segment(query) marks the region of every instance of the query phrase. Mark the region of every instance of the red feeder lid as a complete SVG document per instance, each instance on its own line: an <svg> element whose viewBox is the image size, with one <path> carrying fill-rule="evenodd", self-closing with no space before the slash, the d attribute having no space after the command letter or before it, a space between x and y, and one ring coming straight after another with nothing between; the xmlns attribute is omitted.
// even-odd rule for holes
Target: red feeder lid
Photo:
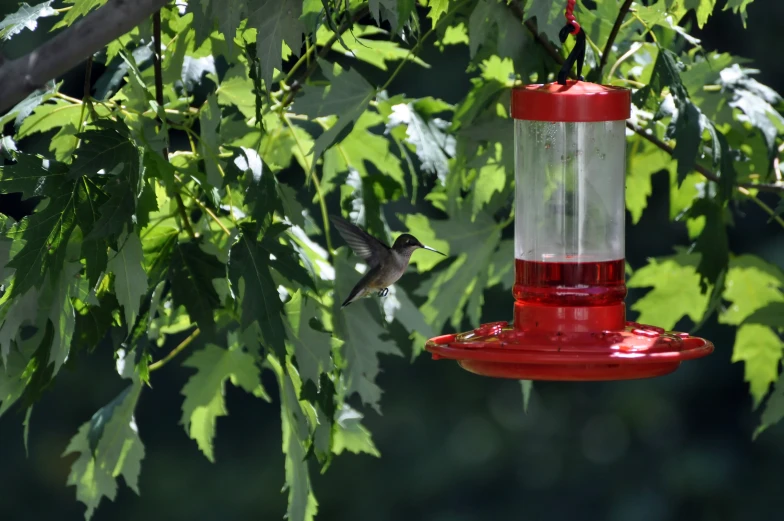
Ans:
<svg viewBox="0 0 784 521"><path fill-rule="evenodd" d="M711 353L715 347L709 341L678 332L667 332L660 328L627 321L625 329L618 331L582 332L547 332L515 329L507 322L497 322L484 325L470 332L445 335L430 339L425 346L434 359L452 359L465 369L478 375L505 378L535 380L587 381L636 379L660 376L673 372L684 361L702 357Z"/></svg>
<svg viewBox="0 0 784 521"><path fill-rule="evenodd" d="M568 80L565 86L558 83L528 85L512 89L511 104L512 118L520 120L558 122L593 122L627 120L631 114L631 94L629 89L602 85L582 81Z"/></svg>

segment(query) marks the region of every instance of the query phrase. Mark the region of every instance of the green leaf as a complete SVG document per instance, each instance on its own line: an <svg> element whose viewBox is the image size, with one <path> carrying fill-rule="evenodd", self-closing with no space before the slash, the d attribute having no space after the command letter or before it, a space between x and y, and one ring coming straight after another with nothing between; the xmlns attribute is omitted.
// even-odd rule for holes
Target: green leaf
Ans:
<svg viewBox="0 0 784 521"><path fill-rule="evenodd" d="M44 88L38 89L31 93L0 118L0 124L4 125L14 119L16 127L19 127L24 120L32 113L35 108L52 97L57 89L53 81L49 81Z"/></svg>
<svg viewBox="0 0 784 521"><path fill-rule="evenodd" d="M39 18L58 15L57 13L51 6L54 0L49 0L42 3L32 6L22 2L19 8L16 12L5 16L0 22L0 40L9 40L15 35L20 33L26 28L31 31L35 31Z"/></svg>
<svg viewBox="0 0 784 521"><path fill-rule="evenodd" d="M355 25L351 32L342 37L342 42L334 41L330 48L336 52L347 53L355 58L370 64L384 71L388 70L387 62L393 61L406 60L426 68L431 67L417 56L410 56L409 50L399 46L396 42L392 41L367 38L367 36L386 35L386 31L376 27L371 26ZM322 25L317 32L317 44L324 47L330 40L334 33Z"/></svg>
<svg viewBox="0 0 784 521"><path fill-rule="evenodd" d="M707 305L709 296L700 291L700 278L696 268L700 260L697 254L679 253L673 256L651 259L647 265L637 269L627 283L628 288L642 288L649 287L654 288L633 304L630 308L640 313L636 321L647 324L652 324L671 331L683 317L687 316L695 323L699 322L703 315Z"/></svg>
<svg viewBox="0 0 784 521"><path fill-rule="evenodd" d="M523 408L525 413L529 412L528 411L528 407L530 399L532 394L533 388L533 382L530 380L521 380L520 382L522 391L523 401Z"/></svg>
<svg viewBox="0 0 784 521"><path fill-rule="evenodd" d="M72 4L71 8L66 12L62 20L55 25L52 29L57 29L63 27L67 27L71 25L79 18L84 16L94 9L105 4L107 0L63 0L68 4Z"/></svg>
<svg viewBox="0 0 784 521"><path fill-rule="evenodd" d="M344 404L335 419L337 427L334 439L333 451L337 456L347 450L355 454L365 453L379 458L381 455L372 440L371 433L360 423L364 415Z"/></svg>
<svg viewBox="0 0 784 521"><path fill-rule="evenodd" d="M771 303L784 302L784 295L781 291L784 287L784 275L778 267L752 255L742 255L732 259L728 273L723 298L730 303L719 316L720 323L738 326L755 312L764 308Z"/></svg>
<svg viewBox="0 0 784 521"><path fill-rule="evenodd" d="M625 196L626 206L630 213L633 225L638 223L647 204L647 198L652 194L651 176L656 173L665 170L673 172L675 164L671 156L657 147L649 143L641 137L635 137L631 142L628 158L628 167L626 177L626 191Z"/></svg>
<svg viewBox="0 0 784 521"><path fill-rule="evenodd" d="M207 99L204 106L201 110L199 115L201 143L201 149L204 159L207 178L207 182L212 186L217 188L222 186L222 177L220 172L221 164L219 157L220 139L219 127L221 122L221 114L215 94L210 94Z"/></svg>
<svg viewBox="0 0 784 521"><path fill-rule="evenodd" d="M406 188L406 182L400 159L390 151L390 144L389 139L369 131L384 121L377 113L367 111L362 114L356 122L351 132L344 139L324 153L324 158L322 184L322 193L326 194L330 192L337 186L336 182L340 174L354 170L364 178L370 177L373 171L367 167L371 165L387 178L395 182L402 188Z"/></svg>
<svg viewBox="0 0 784 521"><path fill-rule="evenodd" d="M32 354L29 344L24 348L20 350L15 349L3 353L3 367L0 368L0 417L21 397L25 390L27 383L27 379L25 373L29 359ZM35 308L32 309L34 314Z"/></svg>
<svg viewBox="0 0 784 521"><path fill-rule="evenodd" d="M687 0L684 6L686 9L693 8L695 12L699 28L703 28L710 16L713 12L717 3L717 0Z"/></svg>
<svg viewBox="0 0 784 521"><path fill-rule="evenodd" d="M502 192L506 183L507 176L505 168L502 162L502 150L500 145L497 145L495 154L490 154L491 159L483 166L479 169L476 177L472 202L472 218L475 218L480 212L492 199L494 194Z"/></svg>
<svg viewBox="0 0 784 521"><path fill-rule="evenodd" d="M673 153L673 157L677 162L677 166L678 182L681 183L689 173L693 170L696 163L696 157L700 147L701 141L700 111L692 102L684 102L679 108L678 115L674 125L674 136L676 140L676 145Z"/></svg>
<svg viewBox="0 0 784 521"><path fill-rule="evenodd" d="M248 228L244 227L243 232L235 244L231 247L228 266L230 280L241 300L241 323L243 330L257 320L265 342L280 359L285 359L285 343L286 336L282 316L283 306L270 271L270 254L255 241Z"/></svg>
<svg viewBox="0 0 784 521"><path fill-rule="evenodd" d="M141 240L134 231L119 239L119 251L108 261L107 270L115 275L114 282L115 291L119 303L123 309L128 332L133 329L139 310L141 297L147 293L148 285L147 277L143 267L143 252Z"/></svg>
<svg viewBox="0 0 784 521"><path fill-rule="evenodd" d="M302 12L302 3L295 0L257 0L252 7L249 7L247 27L256 29L257 54L261 64L261 77L269 93L272 89L272 81L275 69L282 71L282 44L283 40L293 51L298 52L301 46L302 34L304 29L299 19Z"/></svg>
<svg viewBox="0 0 784 521"><path fill-rule="evenodd" d="M348 249L341 247L334 259L335 266L336 296L333 305L333 327L338 337L344 340L341 351L345 364L344 374L347 382L348 395L358 393L363 403L371 406L380 413L381 390L375 381L380 369L379 355L384 354L402 355L393 341L381 339L385 332L381 325L383 320L378 311L378 304L370 299L362 299L341 310L340 304L360 277L349 258Z"/></svg>
<svg viewBox="0 0 784 521"><path fill-rule="evenodd" d="M449 0L428 0L429 11L427 17L431 18L433 26L437 25L439 18L447 13L449 5Z"/></svg>
<svg viewBox="0 0 784 521"><path fill-rule="evenodd" d="M217 258L200 247L199 243L193 242L187 242L176 245L170 265L169 279L171 283L172 298L175 304L184 306L191 318L210 339L215 332L215 323L214 314L221 304L221 300L215 288L213 281L217 279L226 279L226 266Z"/></svg>
<svg viewBox="0 0 784 521"><path fill-rule="evenodd" d="M375 94L374 88L358 73L353 69L344 69L337 64L332 65L323 61L319 61L322 72L330 82L330 87L305 86L303 96L297 98L294 107L297 112L313 119L335 114L338 118L337 122L319 136L310 152L314 154L313 165L323 152L337 141L342 134L344 130L349 131L365 110L369 102Z"/></svg>
<svg viewBox="0 0 784 521"><path fill-rule="evenodd" d="M768 400L761 416L760 424L755 431L753 437L755 439L765 430L769 427L779 422L784 416L784 370L779 376L772 393Z"/></svg>
<svg viewBox="0 0 784 521"><path fill-rule="evenodd" d="M733 349L732 362L744 362L745 381L749 382L754 408L758 407L764 397L768 392L770 385L776 381L784 344L776 333L768 327L756 324L743 324L738 328Z"/></svg>
<svg viewBox="0 0 784 521"><path fill-rule="evenodd" d="M700 262L697 268L700 278L700 288L705 293L710 285L716 285L721 273L728 269L729 259L729 247L724 222L723 209L717 202L707 199L699 199L692 206L688 214L692 218L705 217L705 222L702 232L694 244L693 251L700 253Z"/></svg>
<svg viewBox="0 0 784 521"><path fill-rule="evenodd" d="M9 233L10 236L23 238L25 242L24 246L6 266L16 269L11 295L18 295L33 287L40 287L47 272L58 272L63 265L67 243L76 225L75 209L76 191L74 184L61 179L60 182L47 183L47 191L51 194L45 209L24 219L16 229Z"/></svg>
<svg viewBox="0 0 784 521"><path fill-rule="evenodd" d="M88 130L77 135L82 139L82 144L76 152L76 157L70 168L69 177L73 179L83 176L108 175L118 176L123 173L123 178L133 178L138 175L140 164L140 154L134 144L130 141L127 128L123 123L114 123L98 130Z"/></svg>
<svg viewBox="0 0 784 521"><path fill-rule="evenodd" d="M78 188L76 212L77 223L84 237L89 237L100 218L98 214L98 208L107 202L108 198L91 180L84 178L77 184ZM102 273L106 270L108 259L108 249L105 239L83 239L81 246L81 256L85 261L87 277L90 287L95 287Z"/></svg>
<svg viewBox="0 0 784 521"><path fill-rule="evenodd" d="M565 25L564 12L564 2L554 2L550 0L526 0L523 10L526 19L536 17L537 28L540 34L544 34L553 44L560 45L560 40L558 35L561 28Z"/></svg>
<svg viewBox="0 0 784 521"><path fill-rule="evenodd" d="M54 363L54 373L56 374L69 355L75 326L75 312L71 297L75 295L78 284L77 276L81 270L81 263L73 262L65 265L64 269L55 277L52 284L47 288L48 292L42 296L41 301L49 302L48 319L52 324L54 332L49 361Z"/></svg>
<svg viewBox="0 0 784 521"><path fill-rule="evenodd" d="M311 323L317 319L319 309L314 299L303 297L301 292L297 291L285 305L287 321L287 336L292 347L300 375L305 381L309 380L316 384L319 384L319 375L323 372L330 372L334 369L331 357L331 334L312 328Z"/></svg>
<svg viewBox="0 0 784 521"><path fill-rule="evenodd" d="M784 302L780 301L768 303L765 307L759 309L750 315L744 322L746 324L759 324L772 327L779 330L784 329Z"/></svg>
<svg viewBox="0 0 784 521"><path fill-rule="evenodd" d="M216 421L218 417L228 415L224 398L225 392L225 382L230 379L231 383L251 394L269 400L261 384L260 372L253 355L242 349L241 345L235 341L226 349L208 343L205 348L196 352L183 362L183 366L198 370L184 386L181 393L185 398L182 407L182 422L189 437L197 442L198 447L211 462L215 462L213 441L215 437Z"/></svg>
<svg viewBox="0 0 784 521"><path fill-rule="evenodd" d="M733 12L740 15L744 28L746 28L746 22L747 18L746 7L754 0L728 0L723 10L732 9Z"/></svg>
<svg viewBox="0 0 784 521"><path fill-rule="evenodd" d="M2 322L0 325L0 354L8 370L9 358L13 352L12 343L20 344L20 333L22 326L35 324L38 312L39 301L38 303L39 292L33 288L20 295L4 301L4 305L0 310L0 316L2 316Z"/></svg>
<svg viewBox="0 0 784 521"><path fill-rule="evenodd" d="M445 182L449 169L448 160L455 154L455 139L444 131L449 127L449 122L436 117L430 117L424 112L419 110L422 106L416 102L412 103L401 103L393 106L387 127L391 130L402 124L406 125L406 141L414 146L423 170L437 175L441 183ZM430 98L420 101L437 101Z"/></svg>
<svg viewBox="0 0 784 521"><path fill-rule="evenodd" d="M113 239L119 237L125 229L133 226L133 219L136 212L137 200L133 182L118 179L108 183L106 190L110 198L98 208L100 216L94 223L91 232L85 237L85 241L107 238Z"/></svg>
<svg viewBox="0 0 784 521"><path fill-rule="evenodd" d="M777 92L749 77L749 69L743 69L736 63L720 71L720 83L724 89L728 89L732 94L732 98L729 103L730 106L741 111L744 115L739 119L749 122L763 134L768 150L768 158L771 163L777 152L776 137L784 132L784 117L773 107L779 105L783 100Z"/></svg>
<svg viewBox="0 0 784 521"><path fill-rule="evenodd" d="M281 416L283 447L283 451L285 455L285 473L288 492L288 506L286 518L290 521L313 521L318 509L318 503L312 491L307 465L306 454L300 442L301 437L297 435L297 418L292 411L293 407L298 407L296 394L289 380L283 386L282 393L286 393L287 399L281 401Z"/></svg>
<svg viewBox="0 0 784 521"><path fill-rule="evenodd" d="M88 521L104 496L113 502L117 493L116 478L121 475L128 487L139 494L138 481L142 461L145 452L134 417L134 412L142 387L141 382L136 381L123 391L111 402L96 412L92 419L81 426L78 432L71 440L63 455L76 453L80 455L72 465L66 484L76 486L76 498L87 506L85 517Z"/></svg>
<svg viewBox="0 0 784 521"><path fill-rule="evenodd" d="M16 164L10 165L0 165L0 193L8 194L18 192L22 194L22 199L28 199L32 197L44 197L55 193L62 188L64 180L62 169L57 165L52 165L49 161L33 155L23 154L16 154Z"/></svg>
<svg viewBox="0 0 784 521"><path fill-rule="evenodd" d="M679 103L688 100L688 93L680 78L680 72L683 68L682 64L674 53L666 49L660 49L656 59L649 83L640 89L632 95L632 100L637 107L653 110L658 109L658 98L667 87ZM683 128L689 128L685 124Z"/></svg>
<svg viewBox="0 0 784 521"><path fill-rule="evenodd" d="M227 73L216 92L218 103L222 105L234 105L248 121L256 115L256 104L253 84L247 77L246 72L239 68L232 68Z"/></svg>
<svg viewBox="0 0 784 521"><path fill-rule="evenodd" d="M20 140L35 133L44 132L64 126L71 125L75 128L81 126L79 120L84 110L80 104L76 104L70 103L64 100L55 99L48 103L44 103L36 107L29 116L25 117L18 129L16 136ZM71 142L72 147L76 145L76 138L74 137Z"/></svg>

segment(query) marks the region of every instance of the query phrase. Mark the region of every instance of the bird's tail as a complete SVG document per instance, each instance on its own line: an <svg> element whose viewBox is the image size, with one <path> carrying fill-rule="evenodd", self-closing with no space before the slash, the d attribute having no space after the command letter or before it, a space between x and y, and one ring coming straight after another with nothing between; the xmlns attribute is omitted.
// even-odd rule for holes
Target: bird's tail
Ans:
<svg viewBox="0 0 784 521"><path fill-rule="evenodd" d="M365 291L361 291L359 286L354 287L351 292L343 303L341 309L347 306L365 295L366 293Z"/></svg>
<svg viewBox="0 0 784 521"><path fill-rule="evenodd" d="M370 276L370 272L364 275L360 280L352 289L349 295L343 303L341 309L345 307L368 294L370 291L366 283Z"/></svg>

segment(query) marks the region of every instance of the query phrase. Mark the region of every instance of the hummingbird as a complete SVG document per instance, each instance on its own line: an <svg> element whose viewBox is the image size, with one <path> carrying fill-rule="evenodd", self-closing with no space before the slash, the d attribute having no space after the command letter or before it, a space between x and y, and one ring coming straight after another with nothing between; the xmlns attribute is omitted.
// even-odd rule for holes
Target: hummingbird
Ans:
<svg viewBox="0 0 784 521"><path fill-rule="evenodd" d="M342 308L378 289L378 297L385 297L388 293L388 287L395 283L403 274L407 268L413 251L420 248L435 252L445 256L445 254L423 244L412 235L405 232L398 237L391 248L381 241L360 228L339 216L331 215L330 219L342 237L356 255L364 260L368 265L369 269L354 287L342 305Z"/></svg>

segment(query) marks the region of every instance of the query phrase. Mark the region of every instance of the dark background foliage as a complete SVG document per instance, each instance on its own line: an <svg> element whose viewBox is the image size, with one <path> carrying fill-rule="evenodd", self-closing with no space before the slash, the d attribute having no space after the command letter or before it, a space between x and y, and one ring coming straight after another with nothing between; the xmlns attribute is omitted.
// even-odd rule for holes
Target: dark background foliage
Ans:
<svg viewBox="0 0 784 521"><path fill-rule="evenodd" d="M407 358L382 357L383 417L369 411L365 421L383 458L348 454L336 459L325 475L312 476L320 505L319 519L345 521L510 519L649 520L739 520L780 518L784 502L779 479L784 465L784 425L773 426L754 442L750 439L757 421L740 364L729 364L735 329L717 324L714 318L700 333L715 342L716 352L705 360L688 363L670 376L644 381L597 383L536 383L527 415L523 413L519 382L478 378L447 362L433 363L426 354L410 363ZM156 392L143 395L136 415L147 452L140 481L141 499L122 486L114 503L103 502L96 519L234 520L279 518L286 507L278 409L228 385L227 400L230 416L218 422L214 465L182 433L179 391L191 373L173 364L154 383ZM64 486L73 456L60 458L70 438L81 424L125 386L112 369L112 351L98 349L94 356L82 357L75 367L68 366L33 411L28 457L22 444L21 413L12 408L0 424L0 510L3 520L53 519L83 520L84 506L74 500L74 488ZM777 49L784 4L773 0L758 0L750 6L747 31L735 14L717 11L702 32L705 47L752 58L760 81L784 93L784 64ZM654 177L654 193L639 225L627 227L627 258L634 268L643 265L647 257L670 254L673 244L688 243L683 226L669 223L666 173ZM464 73L469 51L461 46L441 52L426 47L423 58L434 66L425 76L420 69L406 68L389 91L440 97L450 102L461 99L470 85ZM781 229L766 224L767 216L748 203L730 232L730 249L755 254L779 266L784 266L784 235ZM511 315L512 295L495 288L487 292L482 321L507 319ZM40 31L18 37L2 52L12 57L31 50L46 33ZM77 69L66 77L65 92L79 97L83 72ZM11 214L25 211L13 197L2 197L0 211ZM16 8L13 1L0 1L0 17ZM632 290L626 303L631 304L638 295ZM273 379L264 386L276 390ZM414 276L401 284L416 283Z"/></svg>

